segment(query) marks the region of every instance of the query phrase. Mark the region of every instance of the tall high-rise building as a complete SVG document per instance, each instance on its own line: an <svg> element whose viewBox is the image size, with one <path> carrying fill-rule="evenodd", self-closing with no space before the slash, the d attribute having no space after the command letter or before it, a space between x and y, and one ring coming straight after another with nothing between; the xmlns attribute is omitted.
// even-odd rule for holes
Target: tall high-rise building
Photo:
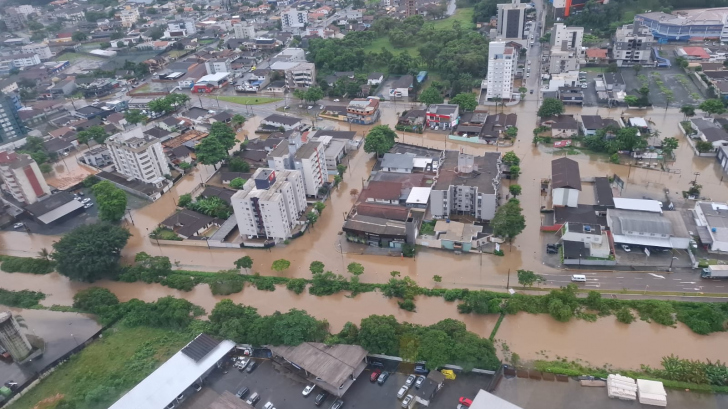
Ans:
<svg viewBox="0 0 728 409"><path fill-rule="evenodd" d="M406 6L405 13L406 17L410 17L416 15L417 15L417 11L416 6L417 3L416 0L406 0Z"/></svg>
<svg viewBox="0 0 728 409"><path fill-rule="evenodd" d="M231 201L240 234L249 237L263 237L280 241L290 238L296 225L303 224L300 220L307 207L303 177L300 171L294 170L284 170L276 171L272 169L259 168L240 190L231 197Z"/></svg>
<svg viewBox="0 0 728 409"><path fill-rule="evenodd" d="M582 46L584 30L582 27L568 27L561 23L555 23L551 32L551 49L549 63L549 72L552 74L561 73L578 70L580 66L579 62L582 57L583 48Z"/></svg>
<svg viewBox="0 0 728 409"><path fill-rule="evenodd" d="M520 3L519 0L514 0L510 3L500 4L497 5L497 35L498 39L523 39L523 35L525 27L526 15L526 10L533 7L526 3Z"/></svg>
<svg viewBox="0 0 728 409"><path fill-rule="evenodd" d="M236 39L242 39L255 38L255 29L253 24L249 22L245 21L240 23L233 25L234 34Z"/></svg>
<svg viewBox="0 0 728 409"><path fill-rule="evenodd" d="M0 343L10 354L15 361L21 361L28 357L32 351L32 347L26 337L21 331L17 322L9 311L0 312Z"/></svg>
<svg viewBox="0 0 728 409"><path fill-rule="evenodd" d="M128 131L114 135L105 140L117 172L132 178L159 186L166 180L165 175L169 174L169 167L160 140L154 137L144 134L141 126Z"/></svg>
<svg viewBox="0 0 728 409"><path fill-rule="evenodd" d="M493 98L512 99L515 71L517 60L517 54L514 48L506 45L504 41L490 42L489 47L486 100L492 100Z"/></svg>
<svg viewBox="0 0 728 409"><path fill-rule="evenodd" d="M613 43L613 55L618 66L624 66L650 63L652 47L655 45L655 38L649 28L636 21L635 23L622 26L616 30Z"/></svg>
<svg viewBox="0 0 728 409"><path fill-rule="evenodd" d="M0 145L20 139L25 136L26 130L18 114L18 110L22 107L19 96L14 93L10 94L0 94Z"/></svg>
<svg viewBox="0 0 728 409"><path fill-rule="evenodd" d="M12 152L0 152L0 180L2 180L3 188L16 200L22 203L29 204L35 203L40 198L46 195L50 195L50 190L37 164L29 155Z"/></svg>

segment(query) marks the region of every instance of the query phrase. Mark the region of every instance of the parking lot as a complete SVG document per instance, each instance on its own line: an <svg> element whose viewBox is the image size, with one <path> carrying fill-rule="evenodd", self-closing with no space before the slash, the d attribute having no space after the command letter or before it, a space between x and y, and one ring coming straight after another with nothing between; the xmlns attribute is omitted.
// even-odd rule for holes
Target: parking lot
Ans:
<svg viewBox="0 0 728 409"><path fill-rule="evenodd" d="M261 359L257 368L251 373L243 372L233 369L226 373L220 370L213 372L205 382L206 386L201 393L186 402L182 409L205 409L214 398L225 391L236 392L245 386L250 389L249 395L256 392L262 397L255 407L262 408L269 400L277 409L300 408L316 408L314 401L321 389L317 388L307 397L302 396L302 391L307 384L304 378L305 373L287 364L283 365L269 359ZM395 396L409 374L410 365L402 365L404 373L393 372L383 385L370 382L371 368L367 368L346 393L343 398L345 408L370 408L392 409L401 408L401 401ZM473 399L479 390L487 387L491 379L489 375L483 375L470 373L457 376L457 380L447 380L443 389L434 397L432 408L455 408L461 396ZM329 395L319 408L329 409L336 398ZM384 369L395 371L400 368L399 364L390 362ZM413 386L407 394L413 394L416 390Z"/></svg>
<svg viewBox="0 0 728 409"><path fill-rule="evenodd" d="M672 99L670 102L670 107L680 107L684 105L694 105L699 103L704 98L695 85L679 67L672 61L673 64L671 68L643 68L637 73L633 68L624 68L620 70L626 85L627 93L631 95L637 95L636 91L646 82L650 89L649 98L654 108L663 108L666 106L668 94L672 93Z"/></svg>

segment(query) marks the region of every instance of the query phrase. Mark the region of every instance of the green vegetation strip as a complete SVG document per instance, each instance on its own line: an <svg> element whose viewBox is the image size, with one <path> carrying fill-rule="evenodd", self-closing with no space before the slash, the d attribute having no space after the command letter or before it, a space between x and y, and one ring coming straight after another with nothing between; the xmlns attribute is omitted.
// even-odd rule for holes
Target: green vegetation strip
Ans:
<svg viewBox="0 0 728 409"><path fill-rule="evenodd" d="M220 96L215 98L217 99L228 102L245 105L255 105L266 104L280 101L281 98L255 97L243 96Z"/></svg>
<svg viewBox="0 0 728 409"><path fill-rule="evenodd" d="M48 274L54 271L55 266L55 262L44 258L31 258L0 255L0 263L1 261L0 270L11 273L20 272L34 274Z"/></svg>

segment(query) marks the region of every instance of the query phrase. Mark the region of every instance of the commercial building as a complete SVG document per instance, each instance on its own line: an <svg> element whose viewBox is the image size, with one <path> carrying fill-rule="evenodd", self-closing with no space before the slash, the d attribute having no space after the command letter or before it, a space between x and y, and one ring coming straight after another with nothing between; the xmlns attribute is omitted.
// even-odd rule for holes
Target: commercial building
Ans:
<svg viewBox="0 0 728 409"><path fill-rule="evenodd" d="M315 64L306 62L277 61L270 65L270 70L279 71L284 75L285 81L285 85L288 90L293 89L308 88L315 82L316 74Z"/></svg>
<svg viewBox="0 0 728 409"><path fill-rule="evenodd" d="M168 22L167 29L164 34L164 38L170 38L187 37L192 35L197 32L194 19L184 19L182 20Z"/></svg>
<svg viewBox="0 0 728 409"><path fill-rule="evenodd" d="M712 251L728 252L728 204L724 203L697 201L693 210L697 226L697 231L701 243Z"/></svg>
<svg viewBox="0 0 728 409"><path fill-rule="evenodd" d="M12 152L0 152L0 177L3 189L19 202L27 204L33 204L41 198L50 194L50 190L37 164L29 155Z"/></svg>
<svg viewBox="0 0 728 409"><path fill-rule="evenodd" d="M606 232L602 231L601 226L597 224L589 224L574 222L566 222L562 228L561 233L561 239L564 243L565 250L568 247L575 248L577 252L582 251L578 254L578 258L594 257L595 258L608 258L611 252L610 242Z"/></svg>
<svg viewBox="0 0 728 409"><path fill-rule="evenodd" d="M438 169L438 177L432 188L430 199L430 210L434 218L439 219L448 218L450 214L465 214L470 215L480 220L492 220L498 204L498 197L501 175L501 154L497 152L487 152L482 156L475 156L453 151L446 151L443 160Z"/></svg>
<svg viewBox="0 0 728 409"><path fill-rule="evenodd" d="M581 180L578 162L568 158L563 157L552 161L552 190L553 206L578 207L578 197L582 188L581 184Z"/></svg>
<svg viewBox="0 0 728 409"><path fill-rule="evenodd" d="M26 129L17 111L22 107L18 94L14 93L12 94L0 94L0 145L22 138L26 133Z"/></svg>
<svg viewBox="0 0 728 409"><path fill-rule="evenodd" d="M73 195L69 192L63 191L54 194L42 200L25 207L25 211L35 219L40 224L45 225L49 225L62 222L76 216L84 211L84 205L79 201L74 199Z"/></svg>
<svg viewBox="0 0 728 409"><path fill-rule="evenodd" d="M297 32L304 28L308 21L308 11L289 8L281 11L280 15L282 27L282 31Z"/></svg>
<svg viewBox="0 0 728 409"><path fill-rule="evenodd" d="M33 44L28 44L21 46L22 53L33 53L38 55L41 60L49 59L53 57L53 54L50 49L48 45L44 43L31 43Z"/></svg>
<svg viewBox="0 0 728 409"><path fill-rule="evenodd" d="M617 29L614 36L614 41L612 50L613 58L616 62L618 66L627 66L639 64L644 65L649 64L651 60L652 47L656 44L655 38L649 28L635 21L635 23L625 25Z"/></svg>
<svg viewBox="0 0 728 409"><path fill-rule="evenodd" d="M232 341L227 340L219 341L201 333L192 341L163 364L150 375L121 397L118 401L111 405L110 409L125 409L138 408L161 409L174 406L178 403L178 397L185 398L193 393L189 390L196 384L201 385L203 381L216 367L220 366L227 355L232 351L236 344Z"/></svg>
<svg viewBox="0 0 728 409"><path fill-rule="evenodd" d="M533 7L526 3L521 3L517 0L513 0L511 3L497 4L497 29L496 33L498 39L512 40L514 39L521 40L524 36L526 17L526 11Z"/></svg>
<svg viewBox="0 0 728 409"><path fill-rule="evenodd" d="M491 100L495 98L510 100L513 94L513 85L517 60L517 54L514 48L506 45L505 41L490 42L489 46L487 84L486 100Z"/></svg>
<svg viewBox="0 0 728 409"><path fill-rule="evenodd" d="M653 200L614 198L615 209L607 209L607 223L615 243L649 247L656 247L676 249L688 249L691 238L679 212L673 211L663 212L659 201Z"/></svg>
<svg viewBox="0 0 728 409"><path fill-rule="evenodd" d="M19 54L14 54L0 58L0 71L8 71L14 68L18 68L29 67L41 64L41 60L38 54L32 53L23 53Z"/></svg>
<svg viewBox="0 0 728 409"><path fill-rule="evenodd" d="M379 99L375 98L357 98L352 100L351 100L347 107L347 118L348 122L353 123L366 125L374 123L379 120L380 115L379 104Z"/></svg>
<svg viewBox="0 0 728 409"><path fill-rule="evenodd" d="M231 73L232 71L231 64L229 60L225 58L217 58L219 59L214 59L206 61L205 64L206 71L208 75L211 75L219 73Z"/></svg>
<svg viewBox="0 0 728 409"><path fill-rule="evenodd" d="M459 105L455 104L431 104L426 111L426 126L431 128L438 127L444 130L453 128L458 125L460 116Z"/></svg>
<svg viewBox="0 0 728 409"><path fill-rule="evenodd" d="M561 23L555 23L551 32L551 42L552 46L549 59L549 73L561 73L578 70L580 66L580 60L584 51L582 46L584 29L581 27L568 27Z"/></svg>
<svg viewBox="0 0 728 409"><path fill-rule="evenodd" d="M656 39L668 41L682 41L712 39L719 40L724 42L728 41L728 7L717 8L684 10L677 10L669 14L662 12L652 12L637 14L634 19L635 23L639 22L648 27Z"/></svg>
<svg viewBox="0 0 728 409"><path fill-rule="evenodd" d="M299 221L305 212L307 204L302 173L296 170L284 170L276 171L272 169L259 168L245 184L242 190L237 191L231 199L240 235L249 238L266 238L281 241L290 238L297 225L303 225L304 221Z"/></svg>
<svg viewBox="0 0 728 409"><path fill-rule="evenodd" d="M276 114L271 114L265 118L261 121L261 125L277 130L281 127L284 131L295 130L299 130L303 127L303 123L302 119L295 117L286 115Z"/></svg>
<svg viewBox="0 0 728 409"><path fill-rule="evenodd" d="M114 135L108 138L106 142L117 172L131 178L160 187L166 179L165 175L169 174L169 167L159 139L144 134L141 126L128 131Z"/></svg>
<svg viewBox="0 0 728 409"><path fill-rule="evenodd" d="M235 38L240 39L254 39L256 35L254 25L246 21L233 25L234 34Z"/></svg>

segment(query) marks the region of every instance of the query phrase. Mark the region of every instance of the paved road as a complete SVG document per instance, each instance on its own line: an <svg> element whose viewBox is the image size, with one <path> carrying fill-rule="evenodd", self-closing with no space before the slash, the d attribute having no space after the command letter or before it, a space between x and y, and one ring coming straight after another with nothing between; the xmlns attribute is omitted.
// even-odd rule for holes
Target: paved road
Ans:
<svg viewBox="0 0 728 409"><path fill-rule="evenodd" d="M584 274L587 278L587 282L577 284L585 289L614 290L630 289L629 290L684 292L688 295L702 293L721 293L728 294L728 282L719 280L705 280L700 278L698 270L685 269L670 273L664 272L639 273L615 271L617 272L569 271L558 273L542 274L547 281L546 286L561 286L571 283L571 274Z"/></svg>

